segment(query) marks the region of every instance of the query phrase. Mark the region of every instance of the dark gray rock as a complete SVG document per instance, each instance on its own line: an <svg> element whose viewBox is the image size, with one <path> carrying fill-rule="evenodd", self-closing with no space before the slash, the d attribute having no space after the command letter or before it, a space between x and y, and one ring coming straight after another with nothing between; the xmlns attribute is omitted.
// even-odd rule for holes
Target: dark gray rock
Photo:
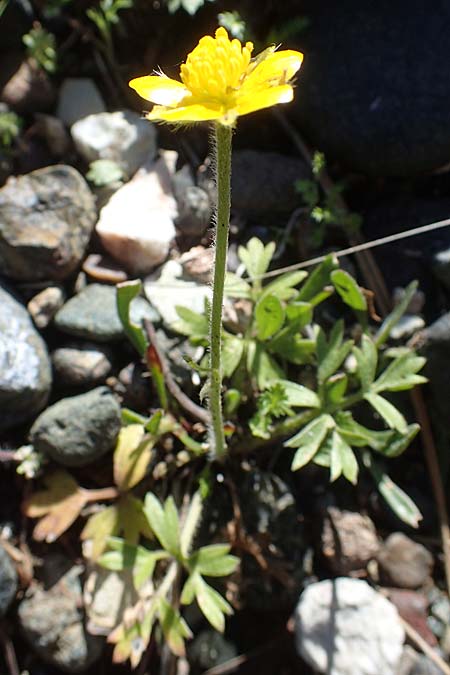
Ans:
<svg viewBox="0 0 450 675"><path fill-rule="evenodd" d="M306 179L311 177L309 168L302 159L271 152L262 152L251 150L239 150L233 153L232 184L232 204L234 209L248 216L263 217L272 214L289 213L301 203L301 198L295 187L295 182L300 179Z"/></svg>
<svg viewBox="0 0 450 675"><path fill-rule="evenodd" d="M115 397L107 387L99 387L84 394L63 399L49 407L37 418L30 431L30 439L36 450L47 455L60 464L71 467L84 466L92 462L113 449L121 426L121 414L120 407Z"/></svg>
<svg viewBox="0 0 450 675"><path fill-rule="evenodd" d="M174 192L178 207L178 214L175 224L178 230L185 235L198 237L202 235L210 224L212 208L210 200L207 191L200 187L196 186L191 174L189 166L186 165L174 175L172 180Z"/></svg>
<svg viewBox="0 0 450 675"><path fill-rule="evenodd" d="M301 11L309 22L297 45L305 54L304 64L298 78L298 90L292 108L296 107L300 121L309 139L331 159L337 158L351 168L376 175L411 175L436 169L450 160L450 112L448 105L450 94L450 75L442 65L447 58L445 36L450 31L450 5L444 0L435 2L431 13L425 3L412 3L405 0L393 3L389 0L362 3L358 0L322 0L302 2Z"/></svg>
<svg viewBox="0 0 450 675"><path fill-rule="evenodd" d="M224 663L237 656L237 647L217 631L209 630L202 630L188 645L188 659L191 665L195 667L199 672L203 672L209 669Z"/></svg>
<svg viewBox="0 0 450 675"><path fill-rule="evenodd" d="M55 325L61 330L72 335L100 342L122 339L125 335L116 309L116 288L100 284L90 284L78 294L70 299L57 313L55 319ZM160 317L147 301L139 297L134 300L131 306L131 314L133 322L140 323L145 316L154 322Z"/></svg>
<svg viewBox="0 0 450 675"><path fill-rule="evenodd" d="M87 343L82 345L75 345L58 348L51 355L52 363L55 376L55 382L64 386L92 386L104 382L112 368L112 353L110 349L94 344Z"/></svg>
<svg viewBox="0 0 450 675"><path fill-rule="evenodd" d="M16 300L4 287L0 286L0 432L16 426L30 419L44 407L48 399L51 385L51 367L45 343L34 327L25 307Z"/></svg>
<svg viewBox="0 0 450 675"><path fill-rule="evenodd" d="M433 569L433 558L429 551L421 544L415 542L404 534L396 531L388 537L382 545L378 554L378 562L381 581L385 584L407 589L414 589L424 585L430 577Z"/></svg>
<svg viewBox="0 0 450 675"><path fill-rule="evenodd" d="M47 279L61 280L73 273L80 263L90 238L96 215L94 199L84 179L72 166L56 165L37 170L23 176L10 178L0 192L0 266L2 273L11 278L22 281L33 281Z"/></svg>
<svg viewBox="0 0 450 675"><path fill-rule="evenodd" d="M82 590L79 578L81 568L73 567L50 586L36 585L21 602L18 611L19 622L26 640L44 661L70 673L83 672L100 657L104 639L87 634L84 623Z"/></svg>
<svg viewBox="0 0 450 675"><path fill-rule="evenodd" d="M18 583L17 574L14 566L9 556L6 552L3 546L0 545L0 616L4 616L16 594Z"/></svg>

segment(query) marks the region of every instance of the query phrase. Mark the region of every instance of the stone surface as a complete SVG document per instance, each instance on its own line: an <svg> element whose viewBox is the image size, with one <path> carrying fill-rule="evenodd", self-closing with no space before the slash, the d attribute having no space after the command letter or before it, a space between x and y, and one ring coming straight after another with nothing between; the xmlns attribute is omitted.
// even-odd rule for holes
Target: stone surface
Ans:
<svg viewBox="0 0 450 675"><path fill-rule="evenodd" d="M2 57L2 69L0 79L0 101L6 104L17 113L24 115L47 111L52 107L55 99L55 91L50 79L44 70L37 65L32 59L24 59L23 53L18 51L9 53Z"/></svg>
<svg viewBox="0 0 450 675"><path fill-rule="evenodd" d="M16 594L18 584L17 573L11 559L5 550L3 546L0 545L0 617L3 617L8 609Z"/></svg>
<svg viewBox="0 0 450 675"><path fill-rule="evenodd" d="M449 136L450 130L450 114L447 104L450 94L450 78L441 65L446 56L445 45L436 37L450 31L450 6L442 1L435 4L431 14L423 3L381 1L374 3L362 3L357 0L344 0L339 3L329 0L320 3L309 0L302 5L302 14L308 18L308 26L295 45L307 54L299 78L299 91L291 108L298 111L299 120L310 142L324 151L330 160L337 159L350 168L378 175L406 176L430 171L448 163L450 156ZM433 44L436 48L428 50L417 60L417 44Z"/></svg>
<svg viewBox="0 0 450 675"><path fill-rule="evenodd" d="M65 386L79 386L86 387L96 385L104 382L112 368L112 354L110 349L94 344L87 344L81 345L77 345L62 347L57 349L52 352L51 356L55 379L55 383Z"/></svg>
<svg viewBox="0 0 450 675"><path fill-rule="evenodd" d="M59 92L59 97L57 109L57 116L65 125L69 127L79 120L90 115L104 113L106 109L103 99L94 81L89 78L66 78L62 83Z"/></svg>
<svg viewBox="0 0 450 675"><path fill-rule="evenodd" d="M426 656L417 652L411 647L411 646L406 645L403 652L396 675L442 675L442 670L436 665Z"/></svg>
<svg viewBox="0 0 450 675"><path fill-rule="evenodd" d="M370 560L375 558L379 549L379 543L374 525L370 518L359 513L341 510L330 505L327 509L324 519L321 536L321 552L331 570L338 574L347 574L351 571L361 570L365 568Z"/></svg>
<svg viewBox="0 0 450 675"><path fill-rule="evenodd" d="M404 314L390 332L390 337L394 340L405 340L410 337L415 333L425 327L425 321L421 316L410 314Z"/></svg>
<svg viewBox="0 0 450 675"><path fill-rule="evenodd" d="M174 223L177 213L177 206L171 190L170 168L164 156L146 168L141 169L132 180L114 193L106 205L102 208L96 230L105 249L131 273L138 275L147 273L166 259L172 242L176 234Z"/></svg>
<svg viewBox="0 0 450 675"><path fill-rule="evenodd" d="M173 184L174 192L178 207L178 215L176 219L176 227L182 234L190 236L198 237L202 235L210 224L212 209L210 199L207 192L200 187L196 186L191 174L190 167L186 164L182 169L175 174L173 178Z"/></svg>
<svg viewBox="0 0 450 675"><path fill-rule="evenodd" d="M297 651L315 670L328 675L395 675L402 652L404 637L404 632L395 607L384 597L371 588L365 581L340 577L334 580L326 580L309 585L302 594L295 611L295 630Z"/></svg>
<svg viewBox="0 0 450 675"><path fill-rule="evenodd" d="M428 608L429 604L427 597L422 593L412 590L393 588L389 588L389 599L394 604L398 611L400 616L412 626L423 639L432 647L436 647L438 643L436 637L428 624L429 616Z"/></svg>
<svg viewBox="0 0 450 675"><path fill-rule="evenodd" d="M15 178L11 177L0 191L0 267L4 275L20 281L33 281L47 279L62 280L75 271L81 260L90 238L96 216L93 197L84 179L72 166L56 165L34 171L29 174Z"/></svg>
<svg viewBox="0 0 450 675"><path fill-rule="evenodd" d="M20 605L18 611L19 622L26 640L44 661L61 669L66 672L73 673L83 672L100 657L103 645L103 639L88 634L84 624L82 593L79 578L81 568L73 567L49 587L37 585L30 589Z"/></svg>
<svg viewBox="0 0 450 675"><path fill-rule="evenodd" d="M237 656L237 651L236 646L222 635L216 631L210 630L204 630L197 634L188 647L188 657L190 664L197 668L202 673L209 669L224 663Z"/></svg>
<svg viewBox="0 0 450 675"><path fill-rule="evenodd" d="M138 114L129 110L124 110L113 112L103 112L85 117L71 126L71 132L76 148L85 161L89 163L99 159L110 159L118 162L129 176L133 175L141 165L153 159L157 151L155 126Z"/></svg>
<svg viewBox="0 0 450 675"><path fill-rule="evenodd" d="M445 247L436 252L433 256L433 271L438 278L440 280L447 290L450 290L450 247Z"/></svg>
<svg viewBox="0 0 450 675"><path fill-rule="evenodd" d="M40 329L46 328L53 318L58 310L62 307L65 297L65 293L63 288L59 286L49 286L35 295L27 304L27 308L36 326Z"/></svg>
<svg viewBox="0 0 450 675"><path fill-rule="evenodd" d="M233 154L232 189L233 209L249 216L265 218L269 214L289 213L301 203L301 198L295 188L295 180L310 178L310 172L305 162L301 159L270 152L263 152L252 150L237 150Z"/></svg>
<svg viewBox="0 0 450 675"><path fill-rule="evenodd" d="M115 397L107 387L99 387L84 394L63 399L46 409L36 420L30 430L30 440L36 450L48 456L58 463L70 467L84 466L94 461L113 449L121 426L121 416L120 407Z"/></svg>
<svg viewBox="0 0 450 675"><path fill-rule="evenodd" d="M99 284L90 284L66 302L64 306L59 310L55 317L55 324L58 329L69 334L98 342L123 339L125 335L117 312L116 301L116 291L115 287ZM158 320L158 315L144 298L138 297L131 303L131 317L134 322L140 323L145 316L153 321Z"/></svg>
<svg viewBox="0 0 450 675"><path fill-rule="evenodd" d="M390 535L383 543L378 554L380 577L384 584L412 589L420 587L430 578L433 567L433 558L429 551L422 545L415 542L401 532L397 532Z"/></svg>
<svg viewBox="0 0 450 675"><path fill-rule="evenodd" d="M162 268L158 279L147 278L144 283L145 292L147 297L160 314L163 321L167 328L174 329L179 319L176 309L177 306L183 306L197 312L203 313L205 305L205 298L212 299L212 294L210 286L203 284L199 284L190 280L188 281L183 278L183 266L178 262L170 259Z"/></svg>
<svg viewBox="0 0 450 675"><path fill-rule="evenodd" d="M90 633L97 635L107 635L122 621L124 612L128 608L132 607L136 604L138 597L133 585L132 575L130 571L119 573L110 571L99 566L95 566L88 576L84 588L84 599L88 621L87 627Z"/></svg>
<svg viewBox="0 0 450 675"><path fill-rule="evenodd" d="M46 405L51 385L51 368L46 346L34 327L25 307L12 296L4 286L0 286L0 432L16 426L32 418Z"/></svg>

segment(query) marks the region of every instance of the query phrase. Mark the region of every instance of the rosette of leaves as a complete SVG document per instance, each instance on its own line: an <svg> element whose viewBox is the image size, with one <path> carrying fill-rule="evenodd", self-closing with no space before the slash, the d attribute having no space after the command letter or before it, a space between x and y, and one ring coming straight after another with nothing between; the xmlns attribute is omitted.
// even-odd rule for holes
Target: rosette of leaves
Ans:
<svg viewBox="0 0 450 675"><path fill-rule="evenodd" d="M132 545L122 539L109 538L109 550L100 557L99 564L108 569L116 571L131 570L135 587L140 596L138 604L128 615L128 620L120 624L109 637L109 641L115 643L114 660L119 663L129 658L133 667L137 665L151 637L155 624L159 623L166 642L175 654L181 656L185 653L184 640L192 636L191 630L181 614L180 606L190 605L195 600L205 617L216 630L223 632L225 625L225 616L232 613L232 607L218 591L206 581L205 577L223 577L235 572L239 559L229 554L230 548L229 544L213 544L193 549L193 540L202 514L202 501L199 491L192 498L184 518L178 513L173 497L169 497L162 504L154 494L148 493L145 498L143 512L154 538L152 547ZM184 579L179 601L175 602L173 595L173 586L182 574Z"/></svg>

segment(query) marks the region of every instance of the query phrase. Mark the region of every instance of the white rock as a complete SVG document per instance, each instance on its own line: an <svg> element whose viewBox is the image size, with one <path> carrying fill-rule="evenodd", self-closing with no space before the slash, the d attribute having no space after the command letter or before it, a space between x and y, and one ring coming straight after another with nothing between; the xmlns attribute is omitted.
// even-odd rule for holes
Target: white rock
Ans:
<svg viewBox="0 0 450 675"><path fill-rule="evenodd" d="M96 228L98 234L105 249L132 274L146 274L166 259L172 242L176 233L174 223L177 213L177 206L171 190L171 166L175 153L166 152L163 157L159 158L155 163L138 171L134 178L113 194L106 205L101 209L99 221Z"/></svg>
<svg viewBox="0 0 450 675"><path fill-rule="evenodd" d="M71 128L72 137L78 152L87 163L100 159L109 159L118 162L129 176L133 175L143 164L152 160L155 156L157 148L156 143L156 129L151 123L132 111L125 110L110 113L106 112L87 116L75 123Z"/></svg>
<svg viewBox="0 0 450 675"><path fill-rule="evenodd" d="M183 266L175 260L170 260L163 267L157 280L148 278L144 282L144 288L147 297L160 314L164 323L169 329L176 330L176 323L180 320L175 307L182 306L203 314L205 303L205 297L212 301L212 292L210 286L183 279Z"/></svg>
<svg viewBox="0 0 450 675"><path fill-rule="evenodd" d="M295 611L295 627L297 652L314 668L328 675L394 675L402 654L404 638L404 631L396 609L386 598L371 588L365 581L341 577L334 580L327 580L309 585L301 596Z"/></svg>
<svg viewBox="0 0 450 675"><path fill-rule="evenodd" d="M106 107L102 97L95 83L90 78L66 78L61 85L57 110L57 116L65 125L69 127L79 120L89 115L105 112Z"/></svg>

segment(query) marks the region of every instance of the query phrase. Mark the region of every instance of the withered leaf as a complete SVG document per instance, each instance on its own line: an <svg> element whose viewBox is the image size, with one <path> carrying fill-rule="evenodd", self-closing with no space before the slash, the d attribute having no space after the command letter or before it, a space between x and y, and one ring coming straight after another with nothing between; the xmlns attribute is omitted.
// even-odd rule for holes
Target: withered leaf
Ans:
<svg viewBox="0 0 450 675"><path fill-rule="evenodd" d="M145 475L148 465L150 461L155 440L151 434L146 434L143 424L131 424L121 429L114 454L114 479L116 484L121 491L129 490L142 480Z"/></svg>

